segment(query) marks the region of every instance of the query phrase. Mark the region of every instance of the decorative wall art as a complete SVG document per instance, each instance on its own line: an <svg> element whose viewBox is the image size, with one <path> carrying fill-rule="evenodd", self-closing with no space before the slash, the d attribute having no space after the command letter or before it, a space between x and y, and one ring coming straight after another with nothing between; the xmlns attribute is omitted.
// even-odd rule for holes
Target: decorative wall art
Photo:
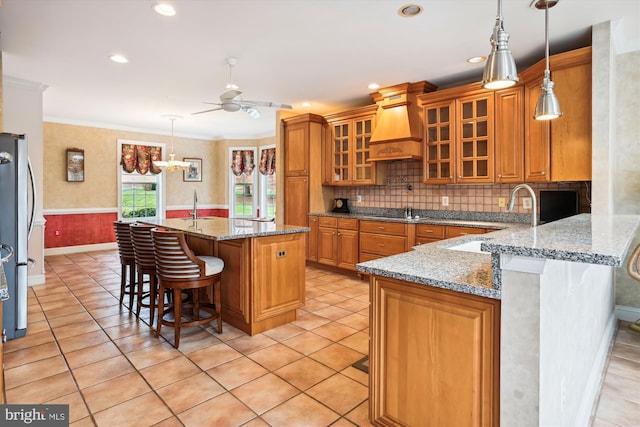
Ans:
<svg viewBox="0 0 640 427"><path fill-rule="evenodd" d="M66 178L67 182L84 182L84 150L76 148L70 148L66 150Z"/></svg>
<svg viewBox="0 0 640 427"><path fill-rule="evenodd" d="M189 163L189 167L183 172L183 181L188 182L202 182L202 159L198 158L183 158L183 161Z"/></svg>

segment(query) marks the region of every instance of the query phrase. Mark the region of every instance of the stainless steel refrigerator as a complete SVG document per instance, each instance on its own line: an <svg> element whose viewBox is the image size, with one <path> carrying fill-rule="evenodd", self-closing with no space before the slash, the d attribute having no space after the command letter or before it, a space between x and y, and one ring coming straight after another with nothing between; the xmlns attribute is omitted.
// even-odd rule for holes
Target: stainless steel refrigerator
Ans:
<svg viewBox="0 0 640 427"><path fill-rule="evenodd" d="M34 261L28 259L27 250L27 244L33 224L33 218L35 210L35 189L27 152L27 141L24 135L1 133L0 138L0 249L0 257L3 261L0 270L0 299L2 299L2 320L3 334L8 340L26 335L27 321L27 270Z"/></svg>

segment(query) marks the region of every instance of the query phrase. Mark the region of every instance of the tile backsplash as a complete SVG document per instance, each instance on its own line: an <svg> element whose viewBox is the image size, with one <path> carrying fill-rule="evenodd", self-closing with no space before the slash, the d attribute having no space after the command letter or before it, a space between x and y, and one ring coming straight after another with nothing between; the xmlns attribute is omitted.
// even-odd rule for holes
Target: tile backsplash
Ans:
<svg viewBox="0 0 640 427"><path fill-rule="evenodd" d="M335 197L348 198L350 206L359 207L394 208L399 209L408 206L421 210L439 210L489 212L507 212L506 207L499 207L499 198L505 198L508 205L511 193L516 184L431 185L427 185L422 182L422 161L400 161L389 163L388 168L388 184L380 186L335 187ZM570 183L529 183L539 197L539 190L576 190L580 192L581 212L586 213L591 212L590 197L591 182L572 182ZM519 191L514 212L526 214L531 211L522 207L522 198L530 195L525 191ZM448 196L449 206L443 206L441 202L443 196ZM363 201L357 203L359 195Z"/></svg>

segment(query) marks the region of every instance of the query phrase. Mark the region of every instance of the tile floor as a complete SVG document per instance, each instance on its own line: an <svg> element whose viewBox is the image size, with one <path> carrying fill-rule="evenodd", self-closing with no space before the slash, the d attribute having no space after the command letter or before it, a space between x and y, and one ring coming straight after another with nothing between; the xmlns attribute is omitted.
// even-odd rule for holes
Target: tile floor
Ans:
<svg viewBox="0 0 640 427"><path fill-rule="evenodd" d="M117 251L99 251L46 257L46 284L29 288L28 336L5 343L5 381L7 403L69 403L72 426L337 426L368 426L368 376L350 365L368 353L368 284L355 278L307 267L307 304L294 323L251 337L226 324L220 336L210 327L189 328L183 332L178 351L169 343L173 338L168 328L163 328L164 337L156 338L148 325L148 310L143 310L140 322L118 303L120 266ZM621 326L611 353L592 427L639 425L640 337Z"/></svg>

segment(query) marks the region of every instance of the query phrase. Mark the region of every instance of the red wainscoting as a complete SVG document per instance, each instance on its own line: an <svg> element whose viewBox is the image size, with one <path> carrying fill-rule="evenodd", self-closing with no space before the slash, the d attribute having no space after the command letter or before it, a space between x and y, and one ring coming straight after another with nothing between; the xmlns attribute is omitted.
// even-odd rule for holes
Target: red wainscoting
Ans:
<svg viewBox="0 0 640 427"><path fill-rule="evenodd" d="M45 248L54 248L115 242L115 236L113 222L117 220L117 212L105 213L65 214L43 215L46 220L44 243ZM228 209L198 209L198 215L202 217L209 216L228 217ZM165 213L167 218L185 218L190 217L189 210L172 210Z"/></svg>

